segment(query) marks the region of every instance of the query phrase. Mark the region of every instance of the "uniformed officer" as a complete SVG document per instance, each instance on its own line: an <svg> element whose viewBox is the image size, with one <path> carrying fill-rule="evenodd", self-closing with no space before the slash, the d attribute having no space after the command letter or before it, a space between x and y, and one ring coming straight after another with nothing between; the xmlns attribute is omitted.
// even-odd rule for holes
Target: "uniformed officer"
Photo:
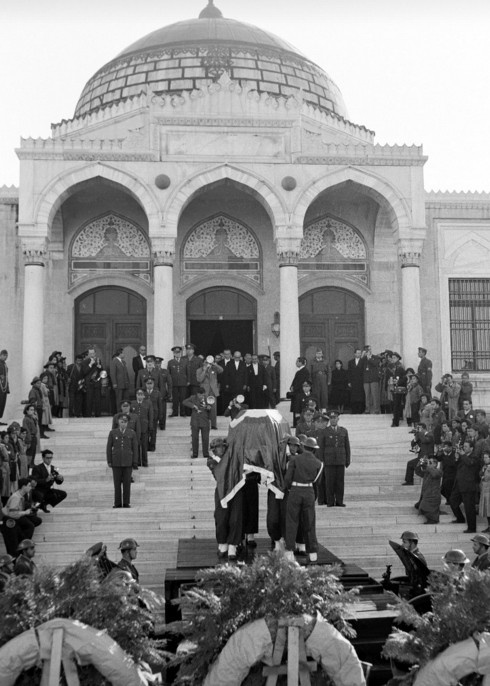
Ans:
<svg viewBox="0 0 490 686"><path fill-rule="evenodd" d="M167 401L171 403L172 397L172 380L170 372L166 369L162 368L162 365L164 358L156 356L155 363L160 375L159 389L162 395L162 400L163 410L161 418L159 420L159 427L162 431L166 429L167 405Z"/></svg>
<svg viewBox="0 0 490 686"><path fill-rule="evenodd" d="M421 359L418 366L417 375L419 379L419 383L424 390L425 393L430 397L431 393L432 377L432 361L426 357L427 353L427 349L420 347L418 349L418 357Z"/></svg>
<svg viewBox="0 0 490 686"><path fill-rule="evenodd" d="M325 490L324 496L327 507L337 506L338 507L345 507L344 501L344 487L345 469L350 465L351 457L350 445L348 431L344 427L338 426L339 417L339 413L332 410L328 414L331 424L324 429L323 434L321 447L322 451L319 456L323 463L325 470L325 477L323 482ZM321 503L323 495L319 493L319 499Z"/></svg>
<svg viewBox="0 0 490 686"><path fill-rule="evenodd" d="M199 433L201 433L203 456L208 459L209 455L210 414L211 406L208 402L205 393L204 387L199 387L196 395L191 396L184 401L184 406L189 408L192 411L190 425L191 425L192 447L192 459L198 458L199 448Z"/></svg>
<svg viewBox="0 0 490 686"><path fill-rule="evenodd" d="M138 463L144 467L148 467L148 438L153 426L153 406L151 401L145 397L145 391L139 388L136 392L136 401L131 404L131 412L139 417L140 424L139 457Z"/></svg>
<svg viewBox="0 0 490 686"><path fill-rule="evenodd" d="M287 469L285 479L285 488L289 491L286 509L286 534L285 539L287 559L294 559L294 551L300 521L303 525L303 533L310 562L317 562L318 545L316 535L315 504L315 492L313 486L322 472L323 465L315 456L314 451L318 449L318 444L315 438L308 437L305 442L303 452L291 456Z"/></svg>
<svg viewBox="0 0 490 686"><path fill-rule="evenodd" d="M445 553L445 554L442 558L444 565L445 572L456 581L465 574L465 566L469 561L469 560L463 551L459 549L451 549Z"/></svg>
<svg viewBox="0 0 490 686"><path fill-rule="evenodd" d="M162 416L163 412L163 402L161 393L155 386L154 379L150 377L146 379L146 398L151 402L153 410L153 421L148 436L148 451L155 451L156 447L156 436L158 423Z"/></svg>
<svg viewBox="0 0 490 686"><path fill-rule="evenodd" d="M135 384L136 390L140 388L146 391L146 383L147 379L151 378L153 379L155 388L159 390L160 377L160 373L156 366L156 359L154 355L149 355L145 358L147 365L145 369L139 369Z"/></svg>
<svg viewBox="0 0 490 686"><path fill-rule="evenodd" d="M182 346L175 346L171 349L174 354L174 358L168 362L167 368L170 373L172 385L172 413L169 417L186 416L185 408L183 403L187 395L188 384L187 369L187 358L182 358Z"/></svg>
<svg viewBox="0 0 490 686"><path fill-rule="evenodd" d="M117 429L113 429L109 433L106 450L107 464L113 470L114 493L114 508L130 508L130 496L132 469L138 467L138 455L139 453L137 437L135 432L127 427L129 418L127 415L122 415L118 421L119 425Z"/></svg>
<svg viewBox="0 0 490 686"><path fill-rule="evenodd" d="M189 396L197 394L197 390L202 384L197 380L196 371L202 366L203 362L202 358L195 355L195 350L196 346L192 343L188 343L186 346L187 368L187 382L188 388L187 395ZM189 411L187 415L191 415Z"/></svg>
<svg viewBox="0 0 490 686"><path fill-rule="evenodd" d="M15 561L14 570L15 575L19 576L22 575L34 575L37 570L37 567L34 561L35 551L35 544L29 539L25 539L17 546L17 552L20 553Z"/></svg>
<svg viewBox="0 0 490 686"><path fill-rule="evenodd" d="M137 556L137 549L139 546L135 539L131 538L127 538L120 542L119 548L122 556L118 564L119 568L130 573L134 580L137 582L139 581L139 573L133 563Z"/></svg>

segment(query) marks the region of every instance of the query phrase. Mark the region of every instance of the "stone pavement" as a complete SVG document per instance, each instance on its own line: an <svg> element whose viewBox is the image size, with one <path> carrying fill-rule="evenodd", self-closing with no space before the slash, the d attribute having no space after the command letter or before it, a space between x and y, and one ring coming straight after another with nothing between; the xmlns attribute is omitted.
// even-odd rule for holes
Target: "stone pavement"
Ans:
<svg viewBox="0 0 490 686"><path fill-rule="evenodd" d="M67 499L49 514L42 514L44 524L35 531L34 539L37 547L36 562L59 566L72 562L96 541L107 543L109 558L119 560L117 546L127 536L135 537L139 544L137 564L143 585L162 591L166 568L175 568L178 538L214 537L213 501L214 481L203 459L191 460L189 419L183 418L167 419L167 431L159 431L156 452L149 454L149 467L135 472L130 509L113 510L112 475L106 464L105 447L111 420L106 417L97 419L55 419L55 431L43 445L54 450L53 464L66 477L63 487L68 493ZM470 536L462 533L466 526L451 524L452 513L442 516L440 525L424 525L412 505L417 502L420 486L402 487L406 460L413 456L408 450L410 438L407 427L390 428L391 416L343 415L340 422L349 430L353 455L352 464L346 472L346 508L317 507L317 531L319 541L341 559L357 563L378 580L388 564L393 564L393 575L401 572L401 566L388 543L389 538L398 542L403 529L416 530L420 536L420 546L431 568L442 568L441 556L451 547L460 547L472 558ZM266 491L262 488L260 492L260 536L266 535L265 518ZM219 431L211 431L211 437L227 435L228 419L219 417ZM288 404L282 403L280 409L289 421ZM487 523L479 522L479 529L485 528Z"/></svg>

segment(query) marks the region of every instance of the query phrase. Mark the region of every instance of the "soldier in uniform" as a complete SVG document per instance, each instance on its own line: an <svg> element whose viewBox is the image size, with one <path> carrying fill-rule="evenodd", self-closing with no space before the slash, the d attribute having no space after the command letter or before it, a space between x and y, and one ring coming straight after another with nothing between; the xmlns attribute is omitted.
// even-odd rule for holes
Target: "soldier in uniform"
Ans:
<svg viewBox="0 0 490 686"><path fill-rule="evenodd" d="M121 411L114 415L113 420L112 429L117 429L119 426L119 418L123 415L128 416L128 428L133 430L136 434L137 438L139 444L141 432L140 420L138 415L131 412L131 404L129 400L124 400L121 404Z"/></svg>
<svg viewBox="0 0 490 686"><path fill-rule="evenodd" d="M198 387L198 393L184 400L184 405L192 410L190 426L191 424L192 446L192 459L198 458L199 448L199 433L201 433L203 456L208 459L209 455L210 414L211 406L207 404L204 387Z"/></svg>
<svg viewBox="0 0 490 686"><path fill-rule="evenodd" d="M429 398L431 394L432 376L432 361L426 357L427 353L427 349L420 347L418 349L418 356L420 360L418 367L417 374L420 384Z"/></svg>
<svg viewBox="0 0 490 686"><path fill-rule="evenodd" d="M136 393L136 400L131 406L130 412L138 416L141 430L139 444L140 445L139 458L135 463L148 468L148 436L153 427L153 407L151 402L145 397L145 393L142 389L138 389Z"/></svg>
<svg viewBox="0 0 490 686"><path fill-rule="evenodd" d="M202 358L195 355L195 345L189 342L186 346L187 368L187 380L188 390L187 395L190 396L195 395L201 384L198 382L196 374L198 369L202 366L203 362ZM190 416L190 412L187 412L188 416Z"/></svg>
<svg viewBox="0 0 490 686"><path fill-rule="evenodd" d="M320 446L321 450L319 456L325 468L325 473L324 486L325 490L324 494L319 494L319 500L324 497L327 507L345 507L344 500L344 487L345 469L350 465L351 457L350 445L348 431L344 427L338 426L339 413L332 410L328 414L331 424L324 429L322 441Z"/></svg>
<svg viewBox="0 0 490 686"><path fill-rule="evenodd" d="M129 416L123 415L118 419L119 427L110 431L108 438L106 450L107 464L113 470L114 493L114 508L130 508L130 497L132 469L138 467L138 444L136 433L128 427ZM122 489L122 499L121 496L121 487Z"/></svg>
<svg viewBox="0 0 490 686"><path fill-rule="evenodd" d="M393 352L391 358L391 362L393 366L390 372L391 375L389 381L393 396L393 414L392 427L398 427L400 420L403 416L403 411L407 390L407 379L405 370L401 363L401 356L398 352Z"/></svg>
<svg viewBox="0 0 490 686"><path fill-rule="evenodd" d="M149 377L146 381L146 398L151 402L153 410L153 422L150 429L148 437L148 450L153 452L156 448L156 436L158 423L163 413L163 401L161 393L155 386L153 378Z"/></svg>
<svg viewBox="0 0 490 686"><path fill-rule="evenodd" d="M169 417L186 416L185 409L183 403L187 396L188 383L187 366L188 363L187 358L182 358L182 347L175 346L171 349L174 354L174 358L168 362L167 367L171 377L172 387L172 413Z"/></svg>
<svg viewBox="0 0 490 686"><path fill-rule="evenodd" d="M145 358L146 362L146 368L140 369L135 382L135 386L136 390L140 388L146 391L146 383L147 379L152 378L154 382L154 387L160 390L160 373L156 366L156 359L154 355L149 355Z"/></svg>
<svg viewBox="0 0 490 686"><path fill-rule="evenodd" d="M117 566L121 569L130 573L134 580L137 582L139 581L139 573L133 563L137 556L137 549L139 546L135 539L131 538L127 538L120 542L119 548L122 556Z"/></svg>
<svg viewBox="0 0 490 686"><path fill-rule="evenodd" d="M172 401L172 380L170 372L166 369L162 368L163 357L155 357L155 363L160 375L158 388L162 395L162 402L163 408L162 415L159 421L159 427L162 431L166 429L167 405L167 401Z"/></svg>
<svg viewBox="0 0 490 686"><path fill-rule="evenodd" d="M35 544L29 539L25 539L20 542L17 548L18 556L15 562L14 569L15 576L30 576L35 574L37 567L34 561L35 551Z"/></svg>
<svg viewBox="0 0 490 686"><path fill-rule="evenodd" d="M425 564L427 564L425 556L422 554L418 548L419 537L417 533L407 530L402 533L401 538L403 547L410 552L419 559Z"/></svg>
<svg viewBox="0 0 490 686"><path fill-rule="evenodd" d="M314 452L319 447L317 441L310 436L305 442L303 451L291 456L288 465L285 478L285 488L289 491L287 499L285 531L286 557L293 560L298 530L301 522L303 529L303 533L310 562L317 562L318 545L316 535L315 508L315 496L314 485L323 470L323 463L315 456Z"/></svg>

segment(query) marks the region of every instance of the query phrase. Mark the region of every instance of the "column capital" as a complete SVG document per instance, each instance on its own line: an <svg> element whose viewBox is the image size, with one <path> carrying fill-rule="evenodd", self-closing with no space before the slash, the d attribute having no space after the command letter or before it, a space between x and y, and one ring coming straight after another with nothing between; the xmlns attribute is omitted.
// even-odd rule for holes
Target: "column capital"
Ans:
<svg viewBox="0 0 490 686"><path fill-rule="evenodd" d="M297 266L300 258L301 238L281 238L276 240L276 249L280 266Z"/></svg>
<svg viewBox="0 0 490 686"><path fill-rule="evenodd" d="M412 267L420 267L420 261L423 245L423 239L417 238L405 238L398 241L398 256L401 268Z"/></svg>
<svg viewBox="0 0 490 686"><path fill-rule="evenodd" d="M47 255L48 253L46 240L41 238L35 237L37 238L22 238L21 244L24 262L25 266L30 266L35 265L44 267L47 260Z"/></svg>
<svg viewBox="0 0 490 686"><path fill-rule="evenodd" d="M159 266L173 266L175 255L175 238L166 237L164 238L152 238L151 242L153 261L154 267Z"/></svg>

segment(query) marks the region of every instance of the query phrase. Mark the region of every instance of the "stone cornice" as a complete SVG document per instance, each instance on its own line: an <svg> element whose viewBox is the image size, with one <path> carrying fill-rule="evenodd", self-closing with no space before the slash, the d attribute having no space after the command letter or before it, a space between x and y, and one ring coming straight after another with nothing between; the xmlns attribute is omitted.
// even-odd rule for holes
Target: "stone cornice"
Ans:
<svg viewBox="0 0 490 686"><path fill-rule="evenodd" d="M59 139L28 138L21 140L21 147L16 149L17 156L21 159L35 159L39 160L56 159L74 161L78 160L87 161L158 161L158 154L150 152L139 152L127 149L123 139L94 140L78 139L63 140Z"/></svg>
<svg viewBox="0 0 490 686"><path fill-rule="evenodd" d="M0 187L0 204L11 205L17 205L19 201L19 188L13 185L9 186L4 185Z"/></svg>
<svg viewBox="0 0 490 686"><path fill-rule="evenodd" d="M213 116L205 117L206 116L198 117L157 117L154 120L156 124L167 126L183 126L218 127L266 128L293 128L294 122L289 120L279 119L242 118Z"/></svg>
<svg viewBox="0 0 490 686"><path fill-rule="evenodd" d="M482 192L430 191L425 193L425 205L427 210L431 210L447 208L452 210L489 209L490 205L490 192Z"/></svg>
<svg viewBox="0 0 490 686"><path fill-rule="evenodd" d="M340 164L355 164L361 166L423 166L428 158L423 155L422 146L392 145L372 145L325 143L320 142L319 146L323 154L315 155L297 154L292 161L296 164L319 164L323 165Z"/></svg>

